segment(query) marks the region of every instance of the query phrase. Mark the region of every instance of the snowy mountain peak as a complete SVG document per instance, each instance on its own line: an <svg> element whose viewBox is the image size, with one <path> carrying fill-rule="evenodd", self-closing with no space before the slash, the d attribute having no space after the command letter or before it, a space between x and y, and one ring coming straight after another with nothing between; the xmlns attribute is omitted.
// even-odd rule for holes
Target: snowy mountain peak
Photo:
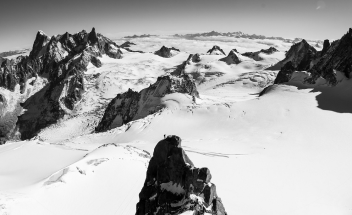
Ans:
<svg viewBox="0 0 352 215"><path fill-rule="evenodd" d="M220 59L220 61L223 61L230 65L231 64L238 64L242 62L239 57L240 54L238 53L236 49L232 49L229 53L227 57Z"/></svg>
<svg viewBox="0 0 352 215"><path fill-rule="evenodd" d="M294 67L299 71L304 71L310 69L314 64L319 57L317 50L312 46L305 40L303 39L302 41L292 45L288 52L286 54L286 58L268 69L269 70L277 70L282 68L287 62L292 61Z"/></svg>
<svg viewBox="0 0 352 215"><path fill-rule="evenodd" d="M38 30L37 34L46 35L42 30Z"/></svg>
<svg viewBox="0 0 352 215"><path fill-rule="evenodd" d="M102 119L94 131L101 132L118 127L131 121L143 118L160 110L167 105L161 100L166 95L175 93L179 93L191 96L195 98L199 96L194 80L187 75L181 75L180 77L170 76L160 76L155 83L144 89L139 92L136 92L130 89L126 92L118 95L110 102L106 110Z"/></svg>
<svg viewBox="0 0 352 215"><path fill-rule="evenodd" d="M206 54L213 55L226 55L225 53L219 46L215 45L214 46L206 52L208 53Z"/></svg>
<svg viewBox="0 0 352 215"><path fill-rule="evenodd" d="M159 50L154 52L154 54L155 54L161 57L168 58L172 57L179 53L180 51L180 50L173 47L169 48L165 46L162 46Z"/></svg>
<svg viewBox="0 0 352 215"><path fill-rule="evenodd" d="M29 56L20 56L15 59L3 62L0 69L1 78L0 79L0 85L12 91L19 85L21 94L26 93L27 80L32 79L43 78L47 80L48 84L21 104L23 108L28 109L17 119L17 129L21 135L22 140L35 136L37 131L53 123L74 109L75 105L81 100L85 87L83 74L87 69L89 62L98 67L102 65L98 58L105 54L112 58L118 59L122 58L122 53L115 42L95 32L94 27L88 35L85 30L72 35L66 32L62 35L55 35L50 38L46 35L38 32Z"/></svg>
<svg viewBox="0 0 352 215"><path fill-rule="evenodd" d="M314 65L308 72L311 73L311 77L307 78L305 82L313 84L321 77L325 79L329 84L334 86L338 83L335 71L340 71L348 78L352 77L350 75L352 72L352 30L349 28L349 32L343 36L340 40L335 41L330 45L326 41L326 48L321 52L324 54Z"/></svg>

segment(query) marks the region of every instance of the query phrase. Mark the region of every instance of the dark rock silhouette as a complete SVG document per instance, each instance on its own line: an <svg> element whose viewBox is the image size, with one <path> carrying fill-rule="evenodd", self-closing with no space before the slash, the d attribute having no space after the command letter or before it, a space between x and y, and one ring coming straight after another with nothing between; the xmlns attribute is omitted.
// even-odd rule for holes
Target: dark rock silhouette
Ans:
<svg viewBox="0 0 352 215"><path fill-rule="evenodd" d="M207 51L207 54L212 55L226 55L225 53L219 46L215 45L211 48L211 49Z"/></svg>
<svg viewBox="0 0 352 215"><path fill-rule="evenodd" d="M238 53L236 49L234 49L230 51L227 57L220 59L220 61L223 61L230 65L231 64L237 64L241 63L241 61L238 56L239 53Z"/></svg>
<svg viewBox="0 0 352 215"><path fill-rule="evenodd" d="M158 142L154 150L153 156L150 161L147 171L144 185L139 195L139 201L136 207L136 215L147 215L151 214L160 215L168 214L172 215L176 215L186 211L197 211L197 214L202 214L205 212L212 214L223 215L227 214L220 198L218 197L215 184L211 183L211 174L209 168L196 168L181 146L181 137L170 135Z"/></svg>
<svg viewBox="0 0 352 215"><path fill-rule="evenodd" d="M160 49L157 51L153 53L161 57L168 58L169 58L175 55L172 51L175 51L180 52L180 50L173 47L170 48L163 46L162 45L161 49Z"/></svg>
<svg viewBox="0 0 352 215"><path fill-rule="evenodd" d="M130 89L126 92L118 95L111 101L106 109L102 119L94 131L98 132L102 132L122 125L134 120L140 119L156 112L163 108L160 99L167 94L176 93L182 93L197 97L199 96L196 86L192 78L187 75L183 75L179 77L171 76L165 76L159 77L155 83L139 92L136 92Z"/></svg>
<svg viewBox="0 0 352 215"><path fill-rule="evenodd" d="M287 82L291 79L292 75L296 70L296 69L291 61L289 61L282 67L277 76L274 82L274 84L279 84Z"/></svg>
<svg viewBox="0 0 352 215"><path fill-rule="evenodd" d="M322 52L321 50L321 55L322 57L325 53L326 55L326 53L330 47L330 44L329 40L324 40Z"/></svg>

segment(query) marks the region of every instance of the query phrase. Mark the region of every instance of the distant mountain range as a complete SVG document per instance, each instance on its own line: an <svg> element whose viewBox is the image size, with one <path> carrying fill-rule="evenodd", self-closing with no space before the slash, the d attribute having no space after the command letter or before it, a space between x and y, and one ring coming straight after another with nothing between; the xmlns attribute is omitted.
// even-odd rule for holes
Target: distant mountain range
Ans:
<svg viewBox="0 0 352 215"><path fill-rule="evenodd" d="M182 35L178 34L173 35L173 36L188 39L195 39L198 37L210 37L217 36L230 37L239 38L258 39L268 39L279 40L291 43L295 43L299 42L303 40L304 39L300 38L289 39L281 37L274 37L272 36L270 37L262 35L252 34L247 34L240 31L234 32L223 33L214 31L210 31L212 32L201 33L187 34ZM309 42L318 42L316 43L321 44L324 42L320 40L306 40Z"/></svg>
<svg viewBox="0 0 352 215"><path fill-rule="evenodd" d="M138 35L128 36L123 37L126 38L131 39L136 38L145 38L154 36L158 36L157 35L143 34L142 35Z"/></svg>
<svg viewBox="0 0 352 215"><path fill-rule="evenodd" d="M290 43L296 43L300 42L304 39L302 38L298 38L290 39L281 37L267 36L255 34L247 34L240 31L224 33L215 31L211 31L211 32L200 33L186 34L175 34L171 36L187 39L194 40L195 40L200 37L214 37L218 36L227 37L239 38L258 39L267 39L278 40ZM126 36L123 38L129 39L142 38L155 37L160 35L141 34L143 35L140 35ZM316 43L316 45L315 46L319 48L322 47L323 41L321 40L308 40L306 39L307 42Z"/></svg>

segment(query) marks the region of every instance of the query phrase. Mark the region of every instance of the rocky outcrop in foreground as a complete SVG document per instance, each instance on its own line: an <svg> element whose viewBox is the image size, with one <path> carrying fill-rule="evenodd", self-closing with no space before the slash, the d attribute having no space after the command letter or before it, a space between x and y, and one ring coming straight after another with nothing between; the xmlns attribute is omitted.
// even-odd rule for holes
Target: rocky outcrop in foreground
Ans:
<svg viewBox="0 0 352 215"><path fill-rule="evenodd" d="M192 78L187 75L181 75L180 77L170 76L165 76L159 77L155 83L139 92L136 92L130 89L126 92L118 95L110 102L106 110L102 119L94 131L98 132L102 132L122 125L134 120L140 119L156 112L164 107L160 99L167 94L176 93L182 93L197 97L199 96L196 86Z"/></svg>
<svg viewBox="0 0 352 215"><path fill-rule="evenodd" d="M239 54L236 49L234 49L230 51L227 57L221 59L219 60L225 62L230 65L233 64L237 64L241 63L241 61L239 57L238 56Z"/></svg>
<svg viewBox="0 0 352 215"><path fill-rule="evenodd" d="M180 50L173 47L169 48L164 46L162 46L160 50L156 51L157 52L153 53L161 57L168 58L172 57L180 52Z"/></svg>
<svg viewBox="0 0 352 215"><path fill-rule="evenodd" d="M226 55L225 52L218 46L217 45L213 46L209 51L208 49L207 54L212 55Z"/></svg>
<svg viewBox="0 0 352 215"><path fill-rule="evenodd" d="M145 183L139 195L139 201L136 207L136 215L166 215L164 214L177 215L187 211L193 211L197 214L202 214L206 213L220 215L227 215L223 204L216 191L216 186L211 181L212 176L209 169L205 167L201 168L196 168L181 146L181 138L177 136L172 135L158 142L155 148L147 170Z"/></svg>

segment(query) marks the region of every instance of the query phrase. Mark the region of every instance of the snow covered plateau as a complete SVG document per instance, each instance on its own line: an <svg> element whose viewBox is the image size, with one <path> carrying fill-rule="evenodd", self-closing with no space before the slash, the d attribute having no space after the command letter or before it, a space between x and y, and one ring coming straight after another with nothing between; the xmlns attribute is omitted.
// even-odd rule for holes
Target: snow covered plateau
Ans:
<svg viewBox="0 0 352 215"><path fill-rule="evenodd" d="M324 75L307 84L306 79L312 76L310 70L318 62L331 59L323 56L337 52L340 42L332 43L327 51L310 40L307 45L314 48L314 58L307 51L289 51L294 44L288 41L272 39L227 38L214 36L204 37L200 40L170 36L127 39L132 44L125 48L126 37L110 41L98 34L97 40L104 41L105 49L89 41L82 54L71 58L67 63L80 61L84 71L73 78L64 77L60 79L44 72L33 75L11 88L5 84L0 87L0 127L7 143L0 145L0 215L135 215L140 192L145 182L147 170L155 145L167 135L178 135L182 140L181 146L196 167L207 167L228 215L352 215L352 134L351 130L352 114L352 81L344 70L334 70L334 84ZM56 35L57 42L40 34L37 44L29 55L37 56L39 64L50 56L59 55L55 59L66 59L77 50ZM284 58L299 63L312 58L307 70L290 72L287 80L274 84L280 70ZM41 106L48 105L52 111L52 100L41 100L45 97L56 98L62 114L54 120L46 120L53 115ZM41 57L43 51L55 45L55 51ZM33 118L45 123L34 129ZM8 58L8 62L18 60L18 55ZM194 215L193 210L182 212L183 215ZM84 84L78 89L71 90L77 83ZM62 87L53 88L53 83L60 83ZM255 52L255 59L245 53ZM273 52L264 51L271 47L275 48ZM171 79L157 79L168 75ZM295 45L301 50L305 45ZM122 107L130 101L130 107ZM23 138L24 131L29 138ZM166 57L160 56L169 51Z"/></svg>

